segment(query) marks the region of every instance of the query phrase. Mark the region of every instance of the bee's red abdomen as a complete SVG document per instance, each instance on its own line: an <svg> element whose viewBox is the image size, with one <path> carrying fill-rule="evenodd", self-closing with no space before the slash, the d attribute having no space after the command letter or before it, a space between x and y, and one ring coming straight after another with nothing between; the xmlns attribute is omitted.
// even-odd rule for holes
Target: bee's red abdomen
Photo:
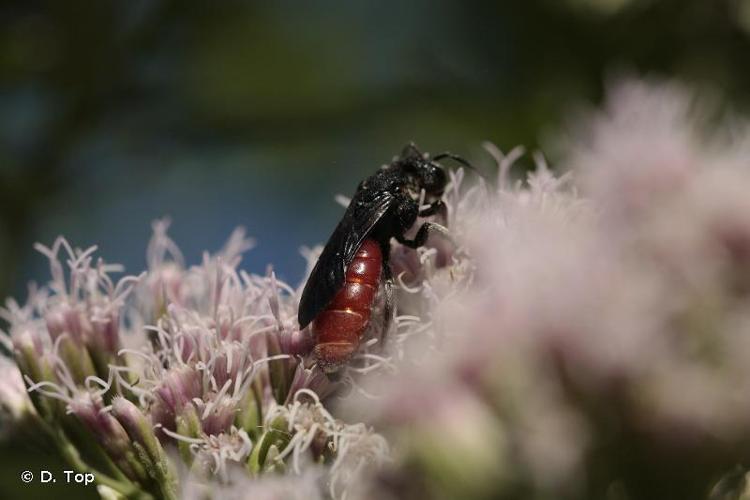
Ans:
<svg viewBox="0 0 750 500"><path fill-rule="evenodd" d="M312 331L316 339L314 353L321 368L327 371L334 370L346 362L357 349L362 336L369 323L372 308L380 283L383 259L379 244L374 239L366 239L361 245L347 269L344 284L326 308L315 319L312 324Z"/></svg>

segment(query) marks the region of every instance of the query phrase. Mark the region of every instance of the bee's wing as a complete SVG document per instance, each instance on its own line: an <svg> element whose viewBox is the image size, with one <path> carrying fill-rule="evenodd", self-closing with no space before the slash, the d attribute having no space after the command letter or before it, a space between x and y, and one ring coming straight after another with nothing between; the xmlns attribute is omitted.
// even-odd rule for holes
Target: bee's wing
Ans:
<svg viewBox="0 0 750 500"><path fill-rule="evenodd" d="M301 298L298 313L300 328L307 326L329 303L344 284L346 269L353 259L361 244L381 218L387 213L395 200L391 193L381 192L367 199L355 196L343 217L325 246L306 283Z"/></svg>

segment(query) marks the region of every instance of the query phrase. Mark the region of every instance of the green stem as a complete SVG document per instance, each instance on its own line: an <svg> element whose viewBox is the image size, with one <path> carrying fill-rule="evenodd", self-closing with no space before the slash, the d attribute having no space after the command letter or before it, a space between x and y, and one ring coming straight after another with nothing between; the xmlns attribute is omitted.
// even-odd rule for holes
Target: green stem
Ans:
<svg viewBox="0 0 750 500"><path fill-rule="evenodd" d="M128 498L151 499L152 497L131 483L126 480L118 480L90 467L81 458L78 452L61 430L54 429L49 423L40 419L40 424L46 433L50 435L62 457L73 467L81 473L90 473L94 474L96 481L111 488L124 496Z"/></svg>
<svg viewBox="0 0 750 500"><path fill-rule="evenodd" d="M76 449L63 437L58 437L57 442L58 447L64 459L80 472L85 473L89 472L95 475L96 481L111 488L126 497L131 498L150 498L150 495L148 495L131 483L114 479L109 476L91 468L81 459Z"/></svg>

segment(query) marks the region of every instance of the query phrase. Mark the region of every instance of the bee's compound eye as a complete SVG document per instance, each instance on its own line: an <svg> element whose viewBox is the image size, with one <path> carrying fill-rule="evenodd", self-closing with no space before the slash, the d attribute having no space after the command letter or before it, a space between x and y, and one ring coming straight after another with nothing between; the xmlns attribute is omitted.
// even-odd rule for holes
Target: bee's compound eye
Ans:
<svg viewBox="0 0 750 500"><path fill-rule="evenodd" d="M431 168L426 173L423 179L423 187L427 193L434 195L440 195L442 194L447 183L447 178L443 169L438 166L431 165Z"/></svg>

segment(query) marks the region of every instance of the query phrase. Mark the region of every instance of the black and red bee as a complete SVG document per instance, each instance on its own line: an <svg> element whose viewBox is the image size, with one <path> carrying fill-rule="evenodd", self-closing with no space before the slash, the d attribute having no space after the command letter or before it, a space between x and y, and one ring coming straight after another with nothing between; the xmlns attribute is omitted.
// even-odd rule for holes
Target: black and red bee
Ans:
<svg viewBox="0 0 750 500"><path fill-rule="evenodd" d="M442 198L447 182L447 176L442 166L437 162L444 158L451 158L471 168L466 161L447 152L431 157L420 152L414 144L409 144L396 159L360 183L344 215L325 246L304 287L298 313L300 328L304 328L312 322L312 330L315 340L313 354L319 366L328 373L334 372L348 362L357 349L370 322L372 309L381 283L384 291L384 333L388 328L394 311L393 284L389 263L391 237L412 249L425 244L431 231L448 233L444 226L431 222L423 223L412 240L403 236L415 223L417 218L433 215L444 209ZM421 210L419 204L423 192L428 207Z"/></svg>

